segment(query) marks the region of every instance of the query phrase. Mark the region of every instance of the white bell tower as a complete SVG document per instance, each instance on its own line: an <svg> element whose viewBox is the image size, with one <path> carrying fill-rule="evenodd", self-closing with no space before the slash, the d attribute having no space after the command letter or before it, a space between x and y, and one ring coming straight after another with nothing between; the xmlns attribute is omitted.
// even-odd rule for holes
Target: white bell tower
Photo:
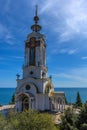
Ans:
<svg viewBox="0 0 87 130"><path fill-rule="evenodd" d="M32 33L28 35L27 40L25 42L25 62L23 68L23 78L31 77L38 78L46 78L47 69L46 64L46 49L45 36L42 34L40 34L40 31L42 27L39 24L38 26L39 17L37 15L37 5L36 8L36 16L34 18L35 24L31 26L32 32Z"/></svg>

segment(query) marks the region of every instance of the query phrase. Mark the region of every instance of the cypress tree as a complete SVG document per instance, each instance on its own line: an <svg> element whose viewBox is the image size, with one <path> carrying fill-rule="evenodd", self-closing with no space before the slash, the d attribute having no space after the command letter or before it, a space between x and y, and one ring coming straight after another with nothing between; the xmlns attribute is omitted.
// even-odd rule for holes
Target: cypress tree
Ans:
<svg viewBox="0 0 87 130"><path fill-rule="evenodd" d="M10 104L14 104L15 102L15 93L13 93L12 98Z"/></svg>
<svg viewBox="0 0 87 130"><path fill-rule="evenodd" d="M80 112L76 121L76 125L78 129L79 130L87 130L87 103L85 103L81 109L81 112Z"/></svg>
<svg viewBox="0 0 87 130"><path fill-rule="evenodd" d="M79 92L77 92L77 94L75 106L78 107L82 107L82 102Z"/></svg>

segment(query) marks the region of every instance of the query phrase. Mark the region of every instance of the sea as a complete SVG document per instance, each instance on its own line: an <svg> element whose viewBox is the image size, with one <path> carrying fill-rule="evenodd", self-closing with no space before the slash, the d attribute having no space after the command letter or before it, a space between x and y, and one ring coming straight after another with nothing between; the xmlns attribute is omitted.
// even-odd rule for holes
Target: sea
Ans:
<svg viewBox="0 0 87 130"><path fill-rule="evenodd" d="M65 92L66 98L69 103L74 103L76 100L76 96L78 91L80 93L80 97L81 97L83 103L87 101L87 88L75 88L71 87L73 88L55 88L55 91ZM12 98L12 96L15 92L15 88L0 88L0 104L2 105L6 105L10 103Z"/></svg>

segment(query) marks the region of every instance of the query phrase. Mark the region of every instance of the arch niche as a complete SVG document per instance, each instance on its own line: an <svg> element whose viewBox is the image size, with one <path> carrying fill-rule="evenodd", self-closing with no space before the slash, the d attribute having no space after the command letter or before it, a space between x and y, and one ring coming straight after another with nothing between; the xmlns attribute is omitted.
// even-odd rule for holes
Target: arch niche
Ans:
<svg viewBox="0 0 87 130"><path fill-rule="evenodd" d="M34 96L30 93L20 93L19 95L19 99L21 102L21 111L27 110L31 108L33 108L33 107L34 103L33 105L34 101L33 103L34 99Z"/></svg>
<svg viewBox="0 0 87 130"><path fill-rule="evenodd" d="M24 93L20 93L19 97L21 102L21 107L22 111L30 109L29 108L29 99L28 95L27 95Z"/></svg>

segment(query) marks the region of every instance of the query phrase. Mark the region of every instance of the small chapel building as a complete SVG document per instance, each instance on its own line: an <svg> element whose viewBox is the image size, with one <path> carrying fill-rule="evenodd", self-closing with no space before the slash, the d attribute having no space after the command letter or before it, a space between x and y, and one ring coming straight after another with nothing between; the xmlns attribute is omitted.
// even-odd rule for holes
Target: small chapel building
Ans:
<svg viewBox="0 0 87 130"><path fill-rule="evenodd" d="M65 93L63 92L55 92L51 77L47 77L47 72L48 70L46 64L46 46L45 35L41 34L40 31L42 27L38 24L39 18L37 12L37 6L36 9L34 20L34 25L31 26L32 31L30 34L29 33L25 42L25 52L23 70L23 75L22 79L18 78L20 77L18 73L17 76L17 84L15 98L15 102L16 110L20 112L26 109L31 109L41 111L49 110L50 111L59 111L63 112L65 108Z"/></svg>

